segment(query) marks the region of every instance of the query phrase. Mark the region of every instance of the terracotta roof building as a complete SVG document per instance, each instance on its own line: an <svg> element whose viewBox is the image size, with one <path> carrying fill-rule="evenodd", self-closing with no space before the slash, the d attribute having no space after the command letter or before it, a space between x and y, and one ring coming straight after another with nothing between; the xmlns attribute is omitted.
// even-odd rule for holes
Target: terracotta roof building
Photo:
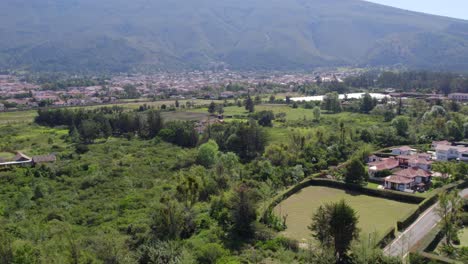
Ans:
<svg viewBox="0 0 468 264"><path fill-rule="evenodd" d="M391 158L385 158L380 161L372 162L368 163L369 168L368 171L370 176L375 176L376 173L386 170L391 170L396 168L399 167L399 162L397 159Z"/></svg>
<svg viewBox="0 0 468 264"><path fill-rule="evenodd" d="M425 170L418 167L411 167L394 173L394 174L385 178L384 187L387 189L392 189L401 191L414 190L425 190L431 182L431 178L432 174Z"/></svg>

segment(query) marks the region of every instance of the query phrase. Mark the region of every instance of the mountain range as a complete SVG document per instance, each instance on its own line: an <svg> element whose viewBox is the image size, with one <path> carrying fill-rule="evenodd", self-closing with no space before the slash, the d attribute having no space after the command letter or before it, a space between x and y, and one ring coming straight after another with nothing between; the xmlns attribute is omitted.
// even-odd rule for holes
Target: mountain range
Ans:
<svg viewBox="0 0 468 264"><path fill-rule="evenodd" d="M399 66L422 69L468 71L468 21L412 12L358 0L98 0L1 0L0 5L0 68L36 71L107 72L209 69L222 67L237 70L308 70L317 67L356 66Z"/></svg>

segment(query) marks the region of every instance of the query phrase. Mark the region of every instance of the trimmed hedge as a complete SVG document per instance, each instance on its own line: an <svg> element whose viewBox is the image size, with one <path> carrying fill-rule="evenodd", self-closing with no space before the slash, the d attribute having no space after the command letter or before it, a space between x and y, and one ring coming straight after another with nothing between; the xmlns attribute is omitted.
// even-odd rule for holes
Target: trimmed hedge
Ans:
<svg viewBox="0 0 468 264"><path fill-rule="evenodd" d="M457 263L461 263L454 260L445 257L432 254L425 252L416 252L418 253L411 252L410 255L410 263L422 263L424 264L429 263L448 264Z"/></svg>
<svg viewBox="0 0 468 264"><path fill-rule="evenodd" d="M396 231L395 227L392 227L387 230L379 241L378 243L379 247L383 248L387 246L395 237L395 231Z"/></svg>
<svg viewBox="0 0 468 264"><path fill-rule="evenodd" d="M425 252L431 252L435 250L444 237L445 236L443 231L441 230L439 230L436 234L432 240L424 249Z"/></svg>

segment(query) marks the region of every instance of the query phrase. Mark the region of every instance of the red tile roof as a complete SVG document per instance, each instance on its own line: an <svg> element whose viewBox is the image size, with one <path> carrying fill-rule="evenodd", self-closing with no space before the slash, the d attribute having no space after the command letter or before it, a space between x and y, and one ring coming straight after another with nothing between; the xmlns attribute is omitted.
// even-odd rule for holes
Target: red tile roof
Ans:
<svg viewBox="0 0 468 264"><path fill-rule="evenodd" d="M405 177L396 175L392 175L385 178L385 181L400 184L407 184L413 182L413 180Z"/></svg>
<svg viewBox="0 0 468 264"><path fill-rule="evenodd" d="M395 168L399 166L399 164L398 160L392 158L388 158L380 161L372 162L368 164L370 168L371 167L375 167L375 170L379 171L386 170L390 170Z"/></svg>
<svg viewBox="0 0 468 264"><path fill-rule="evenodd" d="M408 178L423 177L430 177L431 175L432 174L422 169L413 167L414 168L409 168L396 172L394 175L400 176Z"/></svg>
<svg viewBox="0 0 468 264"><path fill-rule="evenodd" d="M432 163L433 162L426 160L428 159L422 158L414 158L408 161L410 162L408 163L413 164L421 164L428 165Z"/></svg>
<svg viewBox="0 0 468 264"><path fill-rule="evenodd" d="M412 150L412 148L408 146L402 146L400 147L394 148L392 149L397 149L403 151L408 151Z"/></svg>

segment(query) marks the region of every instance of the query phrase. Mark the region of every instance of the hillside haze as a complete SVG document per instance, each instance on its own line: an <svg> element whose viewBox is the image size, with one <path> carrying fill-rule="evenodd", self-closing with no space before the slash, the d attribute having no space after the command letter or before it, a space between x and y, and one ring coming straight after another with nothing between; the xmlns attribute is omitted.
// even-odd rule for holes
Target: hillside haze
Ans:
<svg viewBox="0 0 468 264"><path fill-rule="evenodd" d="M131 0L2 0L0 4L0 68L9 68L42 71L115 71L205 69L221 66L237 70L298 70L324 66L383 66L403 65L413 68L422 68L438 70L468 70L468 22L466 21L416 13L356 0Z"/></svg>

